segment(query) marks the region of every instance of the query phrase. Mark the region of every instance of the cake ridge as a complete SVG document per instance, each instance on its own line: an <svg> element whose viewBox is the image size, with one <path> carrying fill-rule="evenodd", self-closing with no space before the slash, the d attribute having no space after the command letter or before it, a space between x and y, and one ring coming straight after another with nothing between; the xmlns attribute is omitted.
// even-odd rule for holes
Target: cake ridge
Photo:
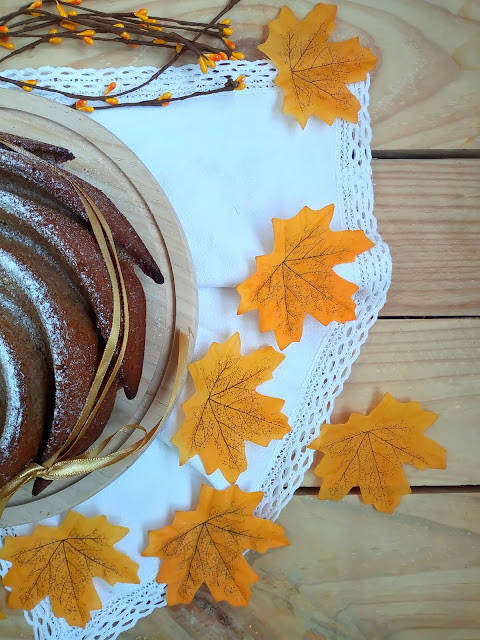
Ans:
<svg viewBox="0 0 480 640"><path fill-rule="evenodd" d="M135 272L134 263L157 283L164 282L160 270L136 231L114 204L102 191L53 163L62 163L74 157L68 149L0 133L0 332L8 332L14 314L28 318L32 346L44 359L46 372L43 378L46 404L50 393L54 398L52 416L43 429L43 442L33 457L39 462L47 461L63 447L77 424L92 386L106 341L111 330L113 314L112 280L91 227L88 213L89 203L102 214L113 235L118 255L118 264L123 276L129 310L130 331L121 368L86 431L68 449L68 456L81 454L99 437L110 417L118 390L122 382L128 399L135 396L141 378L145 346L146 301L143 287ZM37 477L33 491L36 496L50 482ZM33 459L20 451L17 456L24 466ZM12 389L2 391L0 378L0 394L14 398ZM122 309L118 351L123 332L123 313ZM2 479L0 457L0 484Z"/></svg>

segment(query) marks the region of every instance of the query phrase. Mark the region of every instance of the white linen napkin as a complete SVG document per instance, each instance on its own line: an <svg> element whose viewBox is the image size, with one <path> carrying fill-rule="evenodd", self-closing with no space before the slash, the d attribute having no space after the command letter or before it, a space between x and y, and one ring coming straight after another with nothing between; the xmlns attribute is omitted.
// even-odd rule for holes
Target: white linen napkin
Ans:
<svg viewBox="0 0 480 640"><path fill-rule="evenodd" d="M185 102L164 109L144 108L138 116L139 127L131 126L135 111L121 109L93 114L95 119L124 141L140 158L162 186L181 222L192 254L199 290L199 324L194 360L203 357L213 341L222 342L238 329L242 340L242 354L268 344L278 349L272 332L259 333L257 311L237 316L239 297L234 288L255 271L255 256L270 252L273 248L272 217L291 218L305 205L317 210L338 200L335 173L335 128L312 118L304 130L280 113L278 91L267 92L235 92L219 95L212 99L197 99L194 110ZM313 354L317 353L327 330L309 316L301 343L294 343L284 350L286 358L274 374L274 379L259 387L260 392L285 399L284 411L288 417L295 409L303 382L309 370ZM252 490L256 487L278 445L274 442L266 448L250 443L246 444L248 467L238 481L243 489ZM189 378L170 420L161 433L160 438L168 444L184 418L180 405L195 391ZM355 282L354 264L340 265L336 271L345 278ZM207 478L217 489L229 486L219 471ZM336 230L344 228L338 208L331 225ZM197 471L205 472L197 455L192 462Z"/></svg>
<svg viewBox="0 0 480 640"><path fill-rule="evenodd" d="M193 258L199 289L199 323L194 359L203 357L212 341L223 342L236 331L240 332L243 354L268 344L278 349L272 332L259 333L257 311L236 316L239 299L235 287L255 271L255 256L270 252L273 247L272 217L291 218L305 205L315 210L335 202L334 230L347 228L346 212L347 187L340 180L339 138L342 124L337 123L330 127L312 118L303 131L292 119L280 113L281 93L272 86L262 91L239 91L176 103L166 108L136 108L94 112L92 117L125 142L148 167L168 196L183 226ZM86 630L75 629L53 616L47 600L26 617L35 627L38 638L77 640L112 638L164 601L162 586L154 584L159 560L139 556L147 541L147 531L170 524L175 511L195 508L202 482L222 489L228 485L219 471L207 477L198 456L180 468L177 449L169 441L184 419L180 404L194 392L190 378L160 436L142 456L116 481L75 510L89 516L105 514L112 523L130 527L129 535L116 546L140 564L141 587L121 584L111 587L94 580L105 608L93 614ZM331 403L332 390L322 399L321 389L323 376L341 376L340 389L354 356L344 362L330 351L337 323L325 327L307 316L302 339L284 350L286 357L274 373L274 379L258 387L261 393L285 399L284 411L293 427L311 433L319 424L306 424L304 403L314 381L318 402ZM377 247L370 253L373 266L368 275L355 264L338 266L336 272L361 287L356 295L363 315L365 328L355 344L360 345L383 302L390 275L389 251L376 235ZM285 482L275 474L282 464L281 449L285 442L273 441L267 448L246 442L248 468L237 480L243 491L260 490L269 474L280 488ZM367 233L376 233L370 204ZM363 173L371 199L370 164ZM17 527L17 535L32 531L32 526ZM368 83L359 91L368 96ZM60 516L44 522L58 524ZM330 415L330 403L322 415ZM117 628L112 621L123 622Z"/></svg>
<svg viewBox="0 0 480 640"><path fill-rule="evenodd" d="M271 251L273 244L271 217L290 218L306 205L315 210L335 202L337 195L335 172L335 141L336 129L312 118L303 132L295 122L281 114L277 90L251 93L245 90L177 103L163 108L121 109L93 113L93 117L126 143L140 158L162 186L183 226L192 255L199 287L235 287L253 272L255 256ZM338 229L342 222L336 218L334 225Z"/></svg>

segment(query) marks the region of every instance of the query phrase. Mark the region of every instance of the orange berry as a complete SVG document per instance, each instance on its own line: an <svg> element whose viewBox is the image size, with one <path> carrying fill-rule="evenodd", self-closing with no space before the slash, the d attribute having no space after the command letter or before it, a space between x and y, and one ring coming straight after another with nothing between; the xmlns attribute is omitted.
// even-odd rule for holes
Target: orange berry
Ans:
<svg viewBox="0 0 480 640"><path fill-rule="evenodd" d="M70 17L76 17L78 15L77 11L73 10L71 10L67 12L67 15Z"/></svg>
<svg viewBox="0 0 480 640"><path fill-rule="evenodd" d="M4 33L4 34L8 33L9 29L8 26L4 25L1 25L0 28L0 33Z"/></svg>
<svg viewBox="0 0 480 640"><path fill-rule="evenodd" d="M130 35L127 31L123 31L123 32L119 34L123 39L128 40L132 37Z"/></svg>
<svg viewBox="0 0 480 640"><path fill-rule="evenodd" d="M165 92L163 95L158 97L157 99L158 101L162 101L162 105L160 106L167 106L171 103L168 101L172 96L171 92ZM166 99L166 103L165 101Z"/></svg>
<svg viewBox="0 0 480 640"><path fill-rule="evenodd" d="M37 9L41 8L43 3L42 2L41 0L36 0L28 7L27 8L28 10L33 9Z"/></svg>
<svg viewBox="0 0 480 640"><path fill-rule="evenodd" d="M59 2L56 0L57 9L60 16L64 18L68 17L68 15L67 13Z"/></svg>
<svg viewBox="0 0 480 640"><path fill-rule="evenodd" d="M116 97L109 97L111 98L106 98L106 102L112 105L117 105L119 101L118 100Z"/></svg>
<svg viewBox="0 0 480 640"><path fill-rule="evenodd" d="M0 45L9 50L11 50L15 49L15 47L14 43L8 42L4 42L0 41Z"/></svg>
<svg viewBox="0 0 480 640"><path fill-rule="evenodd" d="M246 84L243 82L239 84L235 89L236 90L242 90L246 88Z"/></svg>
<svg viewBox="0 0 480 640"><path fill-rule="evenodd" d="M226 38L222 38L222 39L228 48L233 49L231 50L235 49L235 44L230 40Z"/></svg>
<svg viewBox="0 0 480 640"><path fill-rule="evenodd" d="M246 76L244 75L240 75L235 81L235 82L242 83L245 81Z"/></svg>
<svg viewBox="0 0 480 640"><path fill-rule="evenodd" d="M110 82L108 86L106 88L103 95L107 95L113 91L116 87L116 82Z"/></svg>
<svg viewBox="0 0 480 640"><path fill-rule="evenodd" d="M156 44L162 45L166 44L166 41L162 39L158 38L157 38L153 40L153 43Z"/></svg>
<svg viewBox="0 0 480 640"><path fill-rule="evenodd" d="M116 23L112 26L119 28L124 28L124 24L122 23Z"/></svg>
<svg viewBox="0 0 480 640"><path fill-rule="evenodd" d="M176 52L177 54L181 52L183 48L183 45L179 43L177 43L176 46Z"/></svg>
<svg viewBox="0 0 480 640"><path fill-rule="evenodd" d="M60 44L63 42L63 38L59 37L54 37L49 39L49 43L54 44Z"/></svg>
<svg viewBox="0 0 480 640"><path fill-rule="evenodd" d="M239 52L233 52L230 57L230 59L239 60L243 60L245 59L245 55L243 53Z"/></svg>
<svg viewBox="0 0 480 640"><path fill-rule="evenodd" d="M224 52L219 52L219 54L218 54L222 60L227 60L228 58L227 54Z"/></svg>
<svg viewBox="0 0 480 640"><path fill-rule="evenodd" d="M90 37L86 36L83 38L84 43L88 45L92 45L94 44L94 40Z"/></svg>
<svg viewBox="0 0 480 640"><path fill-rule="evenodd" d="M71 31L75 31L78 27L79 26L77 23L70 21L63 21L60 23L63 28L64 28Z"/></svg>
<svg viewBox="0 0 480 640"><path fill-rule="evenodd" d="M208 69L207 64L207 60L203 57L199 57L198 60L202 73L207 73Z"/></svg>
<svg viewBox="0 0 480 640"><path fill-rule="evenodd" d="M58 33L58 30L54 28L52 28L49 32L50 34L54 34Z"/></svg>
<svg viewBox="0 0 480 640"><path fill-rule="evenodd" d="M30 80L26 80L25 82L30 85L36 86L37 85L37 81L34 79L28 79Z"/></svg>
<svg viewBox="0 0 480 640"><path fill-rule="evenodd" d="M133 48L137 48L139 46L136 44L128 44L129 47Z"/></svg>
<svg viewBox="0 0 480 640"><path fill-rule="evenodd" d="M80 36L85 36L92 37L96 35L96 31L92 29L87 29L77 33L79 34L76 34Z"/></svg>
<svg viewBox="0 0 480 640"><path fill-rule="evenodd" d="M220 23L227 26L230 25L231 22L230 19L226 18L228 19L225 19Z"/></svg>
<svg viewBox="0 0 480 640"><path fill-rule="evenodd" d="M29 92L33 91L32 90L32 87L28 86L23 86L21 87L24 91Z"/></svg>
<svg viewBox="0 0 480 640"><path fill-rule="evenodd" d="M229 28L224 28L223 31L223 35L228 36L234 35L232 34L234 33L233 29Z"/></svg>

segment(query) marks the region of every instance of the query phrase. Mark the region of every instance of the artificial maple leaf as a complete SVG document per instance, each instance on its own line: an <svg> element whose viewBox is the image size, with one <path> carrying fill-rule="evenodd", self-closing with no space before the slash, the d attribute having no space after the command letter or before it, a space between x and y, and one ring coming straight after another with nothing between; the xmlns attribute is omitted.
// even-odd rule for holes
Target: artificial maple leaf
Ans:
<svg viewBox="0 0 480 640"><path fill-rule="evenodd" d="M254 517L253 512L263 497L263 492L244 493L236 484L222 491L203 485L197 510L189 512L177 512L172 525L159 530L149 532L149 543L142 555L160 557L162 561L156 582L167 584L167 605L190 602L202 583L206 583L216 601L225 600L234 606L247 605L251 592L249 586L258 580L258 576L248 564L243 554L248 548L264 553L268 548L285 546L290 544L284 535L282 527L270 521Z"/></svg>
<svg viewBox="0 0 480 640"><path fill-rule="evenodd" d="M270 58L280 70L274 82L284 90L283 112L293 114L303 129L313 113L330 125L338 117L356 123L360 106L358 99L347 89L346 84L365 80L367 72L375 66L377 59L368 48L361 47L357 38L341 42L328 42L329 37L336 27L334 21L337 9L335 5L318 4L302 21L298 20L293 12L286 5L281 10L278 18L269 23L269 36L265 43L257 47Z"/></svg>
<svg viewBox="0 0 480 640"><path fill-rule="evenodd" d="M285 357L270 347L259 349L246 356L240 354L240 337L238 331L224 343L212 343L205 357L189 365L188 369L194 381L196 393L182 405L187 418L171 441L179 448L181 466L197 453L201 456L207 475L219 468L228 482L234 483L241 472L247 468L244 444L247 440L266 447L272 439L280 439L290 430L286 416L280 413L284 403L281 399L264 396L255 390L258 385L272 378L272 372Z"/></svg>
<svg viewBox="0 0 480 640"><path fill-rule="evenodd" d="M0 558L11 562L12 566L3 580L4 585L12 589L7 602L11 608L30 610L49 595L54 615L65 618L68 624L84 628L90 617L90 611L103 607L92 581L92 577L100 577L111 585L118 582L139 583L137 574L138 566L126 555L114 549L113 545L123 538L130 529L110 524L105 516L89 518L74 512L69 512L60 527L37 526L30 536L6 537L4 546L0 553Z"/></svg>
<svg viewBox="0 0 480 640"><path fill-rule="evenodd" d="M260 331L274 330L277 343L282 349L301 338L306 312L325 325L333 321L344 323L355 318L355 304L351 297L358 287L334 273L332 267L339 264L354 261L356 255L371 248L373 244L362 230L333 232L329 228L334 210L333 204L316 211L305 207L295 216L289 220L272 219L275 240L273 253L256 258L257 272L236 288L242 298L237 314L256 309L260 312Z"/></svg>
<svg viewBox="0 0 480 640"><path fill-rule="evenodd" d="M412 493L401 464L410 464L422 470L428 467L442 469L446 467L446 450L422 433L437 420L438 414L422 409L418 402L400 403L387 392L380 404L367 415L352 413L346 424L324 424L319 437L309 447L321 451L325 454L313 473L323 479L319 494L320 499L341 500L355 485L360 488L363 501L368 504L373 504L378 511L390 513L399 505L402 495Z"/></svg>

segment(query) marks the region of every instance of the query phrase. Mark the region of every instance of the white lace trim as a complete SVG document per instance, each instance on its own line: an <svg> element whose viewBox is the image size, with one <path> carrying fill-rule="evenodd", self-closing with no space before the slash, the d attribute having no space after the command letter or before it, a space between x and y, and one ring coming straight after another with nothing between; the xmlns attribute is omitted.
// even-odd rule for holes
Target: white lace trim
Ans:
<svg viewBox="0 0 480 640"><path fill-rule="evenodd" d="M243 74L248 75L248 91L263 91L272 86L272 81L277 72L269 61L250 62L246 61L223 61L216 63L217 67L206 74L201 73L198 65L185 65L181 67L170 67L159 77L146 86L120 98L119 102L135 102L154 99L169 90L173 96L186 95L199 91L206 91L224 86L228 77L235 78ZM47 67L37 69L27 68L20 70L13 69L0 72L1 76L19 80L35 79L39 85L63 90L86 97L102 95L109 82L115 81L117 85L111 96L146 82L158 69L154 67L132 67L96 69L79 69ZM33 93L67 105L73 105L75 100L56 93L34 89ZM0 88L12 88L11 84L0 82ZM89 103L93 106L104 103L89 99Z"/></svg>
<svg viewBox="0 0 480 640"><path fill-rule="evenodd" d="M368 110L369 84L368 80L349 87L362 104L357 125L342 121L337 123L336 159L337 191L341 199L335 205L341 212L346 229L363 229L376 245L368 253L360 255L356 263L359 287L354 297L357 305L357 319L343 325L332 323L322 348L312 364L305 386L306 390L290 420L291 432L283 439L281 449L269 466L257 488L266 494L256 513L263 518L276 519L302 481L304 473L312 463L313 452L306 447L319 434L321 425L330 418L335 398L339 395L363 344L385 301L391 278L391 260L388 248L379 235L373 212L373 189L371 175L371 131ZM25 612L25 618L34 628L35 640L115 640L120 633L133 627L139 619L150 614L154 609L166 605L165 585L158 585L153 577L141 585L132 587L127 594L111 598L100 611L92 612L92 618L86 629L72 628L52 614L49 599L45 600L31 612ZM227 76L247 75L248 91L271 90L276 71L269 61L219 63L214 73L201 74L196 64L169 70L150 85L136 91L127 99L144 100L154 98L166 91L179 95L223 85ZM1 72L5 76L21 79L31 79L80 94L99 95L112 80L117 81L117 91L140 84L154 73L154 67L93 70L44 67L37 70L29 69ZM47 94L60 102L71 104L73 100L52 94ZM4 576L8 569L8 563L0 561L0 573ZM3 535L14 535L14 530L4 530Z"/></svg>

